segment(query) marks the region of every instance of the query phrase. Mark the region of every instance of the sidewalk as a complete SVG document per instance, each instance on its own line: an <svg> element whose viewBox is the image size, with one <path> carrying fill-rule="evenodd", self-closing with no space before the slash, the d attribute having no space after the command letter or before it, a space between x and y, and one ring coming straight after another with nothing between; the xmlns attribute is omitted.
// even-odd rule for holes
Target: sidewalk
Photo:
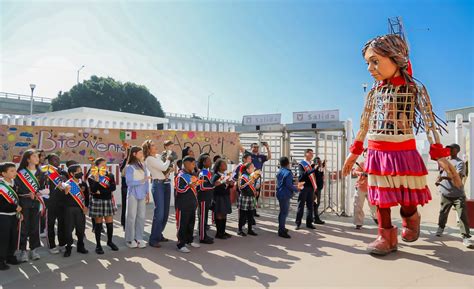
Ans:
<svg viewBox="0 0 474 289"><path fill-rule="evenodd" d="M277 212L272 210L260 210L262 217L257 219L258 237L236 237L236 214L231 214L228 231L234 236L229 240L218 240L212 245L204 245L188 254L176 252L174 216L171 216L164 235L173 240L163 244L162 248L131 249L125 248L122 229L116 221L115 241L120 247L120 252L112 252L104 245L105 255L98 256L94 252L94 239L88 223L86 247L91 251L88 255L81 255L73 251L71 258L65 258L60 255L50 255L45 249L41 250L42 260L35 262L30 262L0 274L0 283L6 288L191 288L210 286L217 288L229 287L240 288L451 288L474 288L474 251L463 247L455 223L454 211L450 216L450 227L442 238L436 237L436 214L439 204L437 194L433 191L434 200L422 210L422 235L416 243L408 244L400 241L398 252L385 257L374 257L366 254L366 244L374 239L377 229L371 220L366 220L367 226L360 231L353 229L352 219L324 214L327 223L313 231L293 231L294 210L288 222L292 240L283 239L276 236L277 222ZM152 207L148 205L146 231L150 232ZM393 214L396 224L400 227L398 210L394 210ZM209 235L214 236L214 227Z"/></svg>

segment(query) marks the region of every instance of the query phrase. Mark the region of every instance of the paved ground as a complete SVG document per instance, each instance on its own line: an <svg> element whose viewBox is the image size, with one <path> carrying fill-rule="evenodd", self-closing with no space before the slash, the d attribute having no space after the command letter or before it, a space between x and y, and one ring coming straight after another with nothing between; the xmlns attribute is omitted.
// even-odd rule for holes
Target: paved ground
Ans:
<svg viewBox="0 0 474 289"><path fill-rule="evenodd" d="M360 232L354 229L349 218L342 218L332 215L323 215L328 223L314 231L291 231L292 239L287 240L276 237L276 211L262 209L262 216L258 221L258 237L235 237L236 215L231 216L230 231L234 236L231 240L218 241L213 245L205 245L189 254L177 253L174 242L165 243L163 248L125 249L122 230L116 226L116 243L121 246L119 253L106 250L106 254L99 257L93 252L94 245L91 241L86 244L91 253L85 256L75 253L69 258L49 254L43 249L41 260L24 264L9 271L0 273L0 283L6 288L185 288L211 286L215 287L266 288L459 288L474 288L474 251L463 247L456 228L454 211L450 217L448 234L441 238L435 236L438 205L438 196L434 194L435 200L422 209L423 226L420 240L412 244L400 243L398 252L386 257L373 257L365 253L366 244L374 239L376 227L367 219L368 226ZM175 239L174 215L165 232L166 237ZM399 215L394 211L393 215L399 225ZM146 232L150 230L151 223L147 222ZM88 239L94 240L89 228Z"/></svg>

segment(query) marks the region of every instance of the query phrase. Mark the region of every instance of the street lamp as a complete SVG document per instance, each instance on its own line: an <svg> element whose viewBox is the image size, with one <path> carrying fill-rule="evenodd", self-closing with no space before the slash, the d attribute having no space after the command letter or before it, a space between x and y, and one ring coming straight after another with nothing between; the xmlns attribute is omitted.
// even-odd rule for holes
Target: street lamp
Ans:
<svg viewBox="0 0 474 289"><path fill-rule="evenodd" d="M33 96L34 90L36 86L35 84L30 84L31 94L30 109L30 117L32 117L33 113L33 100L34 102Z"/></svg>
<svg viewBox="0 0 474 289"><path fill-rule="evenodd" d="M363 83L362 86L365 93L367 89L368 88L368 84L367 83Z"/></svg>
<svg viewBox="0 0 474 289"><path fill-rule="evenodd" d="M79 74L81 70L86 66L84 65L82 65L77 71L77 84L79 84Z"/></svg>

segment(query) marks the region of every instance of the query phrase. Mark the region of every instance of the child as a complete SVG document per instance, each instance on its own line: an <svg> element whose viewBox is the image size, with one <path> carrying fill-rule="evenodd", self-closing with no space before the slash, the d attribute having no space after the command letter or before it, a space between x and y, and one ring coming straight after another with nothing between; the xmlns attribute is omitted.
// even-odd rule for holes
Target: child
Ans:
<svg viewBox="0 0 474 289"><path fill-rule="evenodd" d="M19 198L16 192L16 187L14 181L17 174L15 164L10 162L0 163L0 172L3 179L0 183L0 262L0 271L8 270L9 268L8 264L16 265L20 264L14 254L17 247L18 229L18 222L21 221L22 216L21 214L22 208L20 204Z"/></svg>
<svg viewBox="0 0 474 289"><path fill-rule="evenodd" d="M210 172L210 168L212 164L211 159L209 154L202 154L199 158L198 163L198 167L200 170L199 176L199 180L202 182L198 188L198 200L199 204L198 208L199 232L199 237L200 243L209 244L214 243L213 238L208 236L206 230L207 228L208 214L213 198L213 193L214 187L211 182L212 177L212 173Z"/></svg>
<svg viewBox="0 0 474 289"><path fill-rule="evenodd" d="M20 198L20 206L22 207L23 219L21 226L20 248L19 259L20 262L28 262L28 257L26 250L27 241L29 242L30 252L29 257L33 260L40 260L40 255L35 250L41 246L40 241L39 222L40 224L40 214L44 214L45 206L42 198L42 194L49 194L49 190L44 188L45 180L44 175L39 168L39 157L37 152L32 149L28 149L23 153L21 161L17 171L17 175L15 182L18 187L17 193Z"/></svg>
<svg viewBox="0 0 474 289"><path fill-rule="evenodd" d="M278 218L279 223L278 236L284 238L291 238L288 231L285 227L286 219L288 215L290 200L292 197L294 192L299 191L304 188L304 182L299 182L297 188L293 183L293 174L289 168L290 163L288 157L281 157L280 160L280 169L277 174L277 189L276 196L279 202L280 210Z"/></svg>
<svg viewBox="0 0 474 289"><path fill-rule="evenodd" d="M188 253L191 251L185 245L189 244L193 247L198 248L201 246L197 243L193 242L193 233L197 203L196 193L197 194L196 188L200 183L193 177L193 173L195 170L195 158L186 155L182 162L183 169L181 170L176 178L175 184L176 196L175 204L176 210L176 221L178 233L177 234L178 240L177 247L179 252Z"/></svg>
<svg viewBox="0 0 474 289"><path fill-rule="evenodd" d="M130 150L126 168L125 169L126 180L128 188L127 193L127 207L126 214L125 237L126 243L129 248L145 248L146 246L143 236L145 221L146 205L149 201L149 182L150 178L148 170L143 162L144 156L142 148L134 145Z"/></svg>
<svg viewBox="0 0 474 289"><path fill-rule="evenodd" d="M80 165L71 165L68 169L68 173L70 178L64 185L66 196L64 200L66 236L66 250L63 257L68 257L71 255L73 240L72 233L75 228L77 239L77 253L87 254L89 252L85 248L84 244L86 217L88 212L89 194L87 188L81 182L83 175Z"/></svg>
<svg viewBox="0 0 474 289"><path fill-rule="evenodd" d="M102 220L105 219L108 239L107 244L113 251L118 251L118 247L112 242L113 234L113 216L116 212L117 208L114 201L113 194L116 188L115 178L114 175L105 170L106 164L105 159L101 158L95 159L95 165L98 169L99 174L91 174L88 179L90 189L92 196L89 213L90 217L95 219L95 230L94 230L96 241L96 254L105 254L101 245ZM104 170L106 174L101 175L100 171Z"/></svg>
<svg viewBox="0 0 474 289"><path fill-rule="evenodd" d="M65 196L63 187L59 184L68 180L68 173L59 168L60 164L60 157L53 153L46 157L48 164L42 167L48 177L47 184L50 190L50 194L46 203L47 211L47 238L50 254L57 254L61 251L64 251L66 243L65 236L65 231L66 227L64 221L65 217L64 215L65 211L64 206ZM55 224L57 223L58 246L56 246L56 241Z"/></svg>
<svg viewBox="0 0 474 289"><path fill-rule="evenodd" d="M216 217L215 221L217 230L215 238L220 239L226 239L231 238L231 235L225 232L226 225L227 219L227 215L232 213L232 209L230 197L230 189L234 184L234 182L230 176L226 176L225 173L227 170L227 163L222 159L218 159L214 165L212 181L211 182L214 187L214 213Z"/></svg>
<svg viewBox="0 0 474 289"><path fill-rule="evenodd" d="M241 176L239 180L239 187L240 193L238 205L239 210L239 214L238 235L242 236L246 236L248 234L254 236L258 235L252 229L253 221L253 215L256 205L256 201L255 197L257 192L254 186L255 180L257 176L251 174L254 172L255 168L252 162L242 165L241 172ZM247 221L248 229L247 234L241 230Z"/></svg>

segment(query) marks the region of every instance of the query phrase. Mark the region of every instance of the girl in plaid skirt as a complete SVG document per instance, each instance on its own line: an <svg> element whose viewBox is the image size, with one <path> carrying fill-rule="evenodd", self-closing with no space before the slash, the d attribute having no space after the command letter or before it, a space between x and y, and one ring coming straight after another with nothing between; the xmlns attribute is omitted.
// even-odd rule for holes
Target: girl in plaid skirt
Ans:
<svg viewBox="0 0 474 289"><path fill-rule="evenodd" d="M258 235L252 230L253 213L256 207L256 201L255 196L257 192L254 186L255 179L251 175L255 169L254 165L250 162L242 165L241 170L241 175L239 179L239 186L240 194L238 202L239 214L238 235L242 236L246 236L248 234L254 236ZM248 230L247 234L241 230L247 221L248 226Z"/></svg>
<svg viewBox="0 0 474 289"><path fill-rule="evenodd" d="M91 218L94 218L95 222L95 229L94 231L96 239L96 254L105 254L101 245L102 222L105 218L108 240L107 245L114 251L118 251L118 247L112 242L113 232L113 216L117 210L113 197L113 193L116 189L115 176L107 171L105 176L95 175L90 175L88 180L92 197L90 207L89 214ZM102 158L95 159L95 164L99 169L106 166L106 160Z"/></svg>

